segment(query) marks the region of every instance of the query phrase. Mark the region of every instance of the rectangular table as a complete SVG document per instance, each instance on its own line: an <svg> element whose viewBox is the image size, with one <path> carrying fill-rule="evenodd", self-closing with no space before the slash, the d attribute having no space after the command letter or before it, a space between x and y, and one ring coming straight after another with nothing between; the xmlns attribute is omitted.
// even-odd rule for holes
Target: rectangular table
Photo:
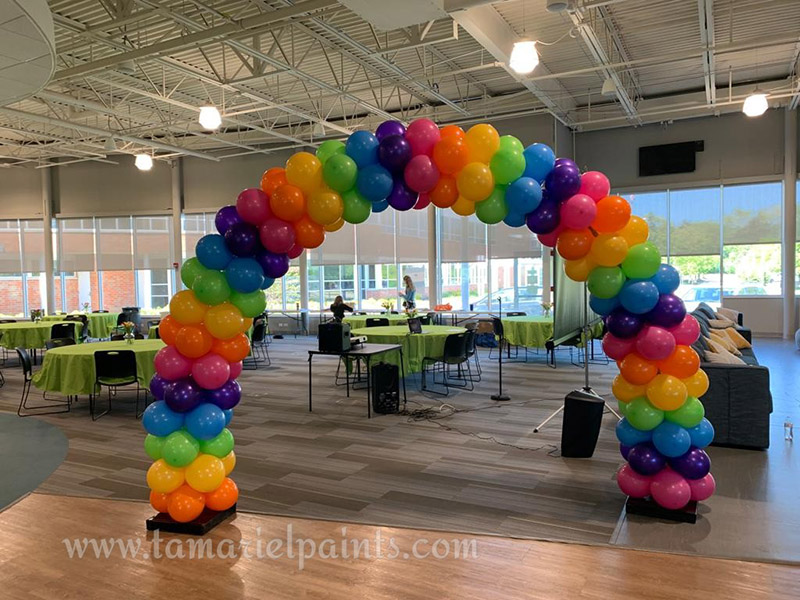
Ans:
<svg viewBox="0 0 800 600"><path fill-rule="evenodd" d="M407 402L406 388L405 383L405 370L403 366L403 350L401 345L397 344L371 344L367 343L348 351L336 352L325 352L318 350L308 350L308 356L309 408L310 413L312 410L312 367L313 357L317 355L330 356L335 356L339 358L350 358L357 359L362 358L366 361L367 381L367 396L368 418L371 418L371 402L372 398L371 375L369 366L370 366L371 357L393 351L400 351L400 359L401 377L403 388L403 397L404 409ZM349 374L347 377L347 397L350 396Z"/></svg>

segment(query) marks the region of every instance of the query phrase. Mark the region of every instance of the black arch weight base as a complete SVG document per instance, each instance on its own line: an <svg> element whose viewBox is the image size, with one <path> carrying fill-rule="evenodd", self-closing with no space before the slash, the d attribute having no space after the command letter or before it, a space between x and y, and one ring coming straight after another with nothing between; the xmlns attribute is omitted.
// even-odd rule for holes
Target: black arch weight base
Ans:
<svg viewBox="0 0 800 600"><path fill-rule="evenodd" d="M677 510L672 510L664 508L651 499L634 498L628 497L626 504L626 513L633 514L654 518L694 524L697 520L697 501L690 501L684 508Z"/></svg>
<svg viewBox="0 0 800 600"><path fill-rule="evenodd" d="M213 511L209 509L205 508L198 518L192 521L184 523L178 522L172 519L168 513L160 513L146 520L146 527L148 531L159 530L164 532L177 533L192 535L204 535L212 529L234 515L236 512L236 503L232 507L224 511Z"/></svg>

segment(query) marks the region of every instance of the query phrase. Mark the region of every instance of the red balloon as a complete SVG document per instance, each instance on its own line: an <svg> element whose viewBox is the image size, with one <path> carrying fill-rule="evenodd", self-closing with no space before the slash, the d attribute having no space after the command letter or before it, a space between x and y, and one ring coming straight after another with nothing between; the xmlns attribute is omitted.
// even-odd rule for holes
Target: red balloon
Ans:
<svg viewBox="0 0 800 600"><path fill-rule="evenodd" d="M304 252L304 248L296 242L287 252L288 258L293 259L298 257Z"/></svg>
<svg viewBox="0 0 800 600"><path fill-rule="evenodd" d="M295 230L292 224L277 218L273 217L263 222L259 229L261 243L265 248L271 252L279 254L286 253L295 243Z"/></svg>

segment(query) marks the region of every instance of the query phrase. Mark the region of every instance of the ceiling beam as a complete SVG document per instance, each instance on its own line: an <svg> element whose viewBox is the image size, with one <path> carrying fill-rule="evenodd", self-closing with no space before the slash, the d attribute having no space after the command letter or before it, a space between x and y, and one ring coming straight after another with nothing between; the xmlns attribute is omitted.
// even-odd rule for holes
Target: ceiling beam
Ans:
<svg viewBox="0 0 800 600"><path fill-rule="evenodd" d="M709 105L716 105L716 87L715 60L713 47L715 42L714 29L713 0L697 0L701 42L704 49L702 59L706 100Z"/></svg>

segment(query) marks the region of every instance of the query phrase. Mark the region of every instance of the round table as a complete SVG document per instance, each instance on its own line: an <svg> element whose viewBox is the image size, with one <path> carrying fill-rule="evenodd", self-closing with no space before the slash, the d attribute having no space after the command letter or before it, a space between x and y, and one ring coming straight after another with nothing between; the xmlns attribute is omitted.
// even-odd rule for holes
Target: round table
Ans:
<svg viewBox="0 0 800 600"><path fill-rule="evenodd" d="M466 332L466 328L431 325L422 327L423 334L410 334L407 326L384 326L350 330L353 336L367 336L367 343L394 344L401 344L403 348L404 366L406 375L422 371L422 360L426 357L437 357L442 355L444 348L445 341L448 335ZM399 352L394 351L386 354L383 360L399 366Z"/></svg>
<svg viewBox="0 0 800 600"><path fill-rule="evenodd" d="M95 379L94 352L100 350L133 350L136 356L138 381L141 386L147 387L155 371L154 358L156 353L166 345L160 340L135 340L132 345L124 341L102 342L69 346L49 350L45 354L42 367L33 377L33 383L37 388L47 392L59 393L63 395L88 395L93 393Z"/></svg>
<svg viewBox="0 0 800 600"><path fill-rule="evenodd" d="M521 316L517 317L502 317L504 337L510 344L532 348L544 348L546 341L552 338L554 329L553 317L537 316Z"/></svg>
<svg viewBox="0 0 800 600"><path fill-rule="evenodd" d="M398 325L406 323L408 317L404 314L370 314L368 315L350 315L345 317L343 321L351 326L351 330L364 328L366 327L367 319L374 318L384 318L388 319L390 325Z"/></svg>
<svg viewBox="0 0 800 600"><path fill-rule="evenodd" d="M104 338L108 338L111 334L111 332L116 325L119 312L110 312L108 313L70 313L70 315L86 315L88 322L88 336L97 339ZM48 315L42 318L46 321L54 321L63 320L65 315Z"/></svg>
<svg viewBox="0 0 800 600"><path fill-rule="evenodd" d="M74 336L77 342L80 338L80 334L83 324L78 321L49 320L40 322L22 321L14 323L0 323L0 331L3 335L0 339L0 346L9 349L20 347L28 349L36 349L43 348L47 340L51 339L51 330L53 325L61 323L68 323L73 325L75 329Z"/></svg>

